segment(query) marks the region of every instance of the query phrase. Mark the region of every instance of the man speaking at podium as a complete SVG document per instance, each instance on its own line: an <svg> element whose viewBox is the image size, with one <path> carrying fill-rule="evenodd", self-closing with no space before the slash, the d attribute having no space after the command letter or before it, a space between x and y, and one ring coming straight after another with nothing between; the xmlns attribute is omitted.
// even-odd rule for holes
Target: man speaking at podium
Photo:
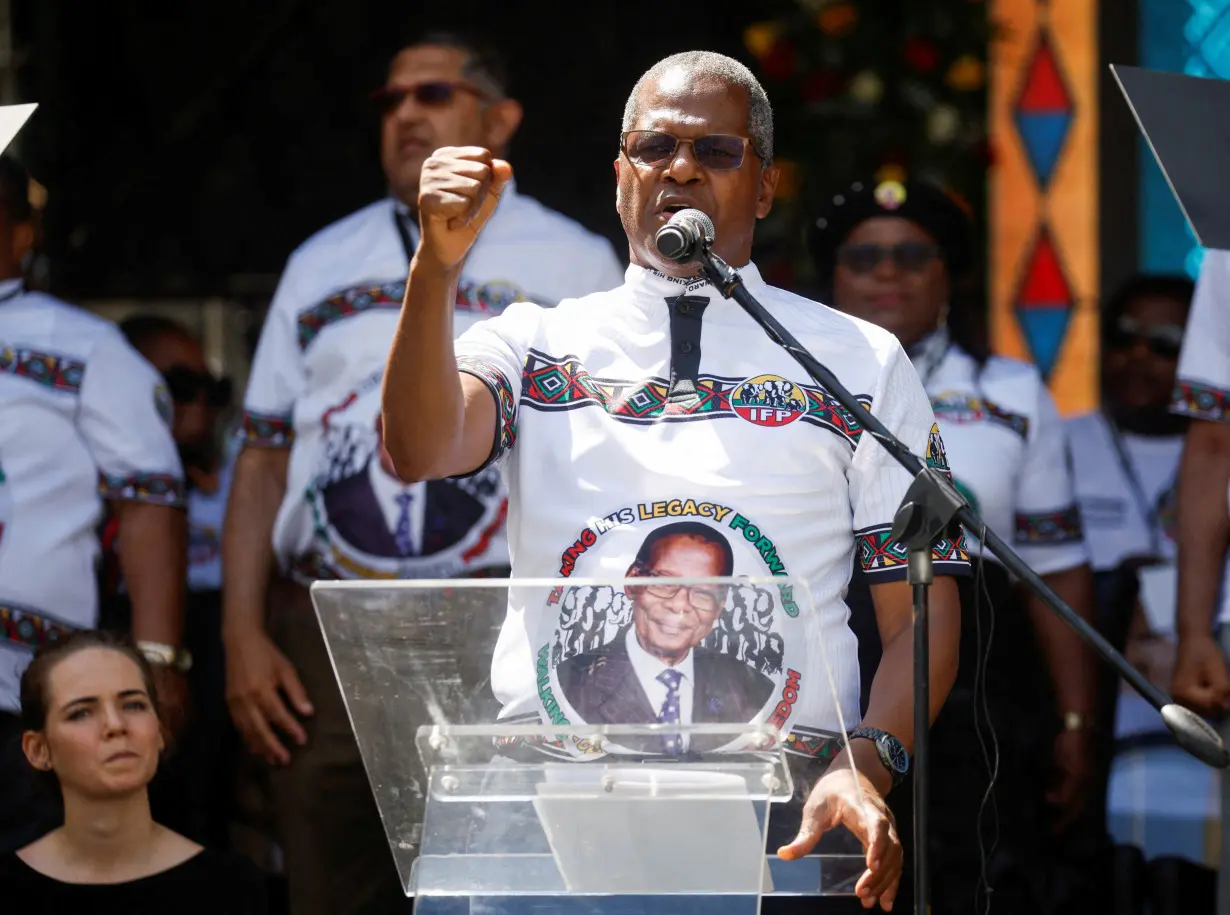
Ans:
<svg viewBox="0 0 1230 915"><path fill-rule="evenodd" d="M762 87L745 67L719 54L690 52L664 59L638 80L625 108L616 167L616 205L629 241L631 263L623 287L544 309L526 302L470 330L454 344L451 310L462 261L495 208L512 169L483 148L440 149L424 165L419 204L422 242L415 255L383 389L385 443L399 476L407 482L470 474L499 461L510 488L509 536L514 577L622 580L650 531L684 520L707 527L730 543L733 574L750 580L776 575L807 579L812 604L795 600L790 588L735 588L703 643L772 680L773 688L753 719L777 724L795 753L831 762L811 787L799 833L778 852L789 859L808 853L824 832L843 824L864 844L868 865L848 905L891 909L898 893L904 855L883 797L906 774L901 751L912 746L911 592L906 578L906 554L888 534L911 477L733 303L699 277L696 264L680 265L657 252L654 236L680 208L701 209L716 226L714 252L740 272L745 286L908 446L944 470L943 448L926 394L899 342L879 328L767 285L749 260L755 223L769 213L777 182L771 108ZM633 612L628 595L590 595L583 609L563 581L550 601L507 617L492 664L492 685L506 720L586 721L560 683L572 657L625 640ZM934 718L955 677L959 619L957 591L949 576L969 569L962 541L936 546L931 632L931 711ZM856 554L871 588L884 649L865 716L842 747L840 721L859 722L859 670L844 598ZM679 678L669 679L655 720L679 722ZM830 901L810 899L806 911L826 912ZM660 566L657 574L689 572ZM824 655L837 689L829 687Z"/></svg>

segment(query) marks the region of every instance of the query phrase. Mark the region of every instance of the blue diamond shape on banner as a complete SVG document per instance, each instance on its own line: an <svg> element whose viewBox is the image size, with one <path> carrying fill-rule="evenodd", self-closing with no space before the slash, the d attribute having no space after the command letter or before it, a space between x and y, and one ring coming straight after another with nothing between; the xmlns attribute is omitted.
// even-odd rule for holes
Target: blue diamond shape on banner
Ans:
<svg viewBox="0 0 1230 915"><path fill-rule="evenodd" d="M1057 360L1065 337L1072 309L1067 305L1055 305L1053 306L1036 306L1018 311L1018 318L1027 339L1036 364L1044 377L1049 377Z"/></svg>
<svg viewBox="0 0 1230 915"><path fill-rule="evenodd" d="M1072 116L1067 113L1022 113L1016 115L1015 122L1035 177L1041 187L1047 186L1057 163L1072 122Z"/></svg>

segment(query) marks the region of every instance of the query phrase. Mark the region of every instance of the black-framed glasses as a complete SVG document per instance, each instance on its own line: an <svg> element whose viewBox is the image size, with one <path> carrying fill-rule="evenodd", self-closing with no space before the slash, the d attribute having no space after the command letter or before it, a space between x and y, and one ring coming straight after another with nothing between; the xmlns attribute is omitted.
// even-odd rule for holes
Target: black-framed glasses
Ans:
<svg viewBox="0 0 1230 915"><path fill-rule="evenodd" d="M386 115L396 110L411 95L419 105L425 107L445 107L453 102L459 92L471 93L481 99L487 98L486 93L474 86L464 82L443 80L435 80L406 85L385 85L373 91L369 97L381 114Z"/></svg>
<svg viewBox="0 0 1230 915"><path fill-rule="evenodd" d="M172 400L177 404L189 404L199 402L203 399L208 406L221 409L230 405L232 396L232 385L229 378L218 379L208 372L203 372L179 365L170 367L162 373Z"/></svg>
<svg viewBox="0 0 1230 915"><path fill-rule="evenodd" d="M635 130L624 133L621 138L621 150L635 164L646 167L658 167L673 161L681 144L690 144L695 159L700 166L713 170L733 170L742 166L747 148L760 155L751 139L738 136L714 134L696 138L680 138L665 132L650 130Z"/></svg>
<svg viewBox="0 0 1230 915"><path fill-rule="evenodd" d="M727 593L727 587L716 585L686 585L671 583L659 583L657 584L647 584L642 588L651 595L666 600L673 598L682 590L687 590L690 607L708 616L714 616L720 613L725 604ZM654 578L661 577L658 572L637 566L635 577Z"/></svg>
<svg viewBox="0 0 1230 915"><path fill-rule="evenodd" d="M903 242L893 245L867 244L846 244L837 249L837 263L856 274L863 275L873 272L887 259L891 259L897 269L905 272L916 273L924 271L942 253L937 245L925 242Z"/></svg>
<svg viewBox="0 0 1230 915"><path fill-rule="evenodd" d="M1147 327L1127 315L1122 317L1106 328L1103 339L1104 347L1108 349L1123 350L1132 348L1137 342L1143 342L1152 354L1161 358L1173 360L1177 359L1181 352L1184 330L1182 326L1171 324L1156 325Z"/></svg>

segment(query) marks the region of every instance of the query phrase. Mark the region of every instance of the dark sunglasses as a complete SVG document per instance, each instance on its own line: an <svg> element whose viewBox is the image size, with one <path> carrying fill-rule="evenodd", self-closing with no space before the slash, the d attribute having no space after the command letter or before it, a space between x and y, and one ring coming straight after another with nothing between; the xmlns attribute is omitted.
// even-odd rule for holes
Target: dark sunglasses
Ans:
<svg viewBox="0 0 1230 915"><path fill-rule="evenodd" d="M1161 358L1172 360L1177 359L1180 355L1184 333L1184 327L1170 324L1145 327L1130 317L1124 316L1107 328L1104 337L1104 345L1106 349L1124 350L1132 348L1138 342L1143 342L1152 354Z"/></svg>
<svg viewBox="0 0 1230 915"><path fill-rule="evenodd" d="M423 82L410 85L387 85L379 88L371 93L370 98L382 116L397 110L407 97L413 96L418 105L425 107L443 107L451 104L459 92L470 93L482 99L487 95L474 86L463 82L441 80Z"/></svg>
<svg viewBox="0 0 1230 915"><path fill-rule="evenodd" d="M886 258L891 258L896 268L904 272L919 273L926 269L941 253L937 245L924 242L904 242L895 245L863 244L843 245L837 249L837 263L856 274L863 275L873 272Z"/></svg>
<svg viewBox="0 0 1230 915"><path fill-rule="evenodd" d="M692 148L693 156L701 167L713 170L732 170L740 167L745 157L746 149L750 146L756 155L761 155L750 139L738 136L722 135L709 135L693 139L679 138L667 133L649 130L637 130L624 133L621 138L621 151L635 164L646 167L657 167L673 161L681 144L689 144Z"/></svg>
<svg viewBox="0 0 1230 915"><path fill-rule="evenodd" d="M162 373L173 401L178 405L196 403L204 399L208 406L221 409L231 405L232 387L230 379L218 379L208 372L201 372L182 366L172 366Z"/></svg>

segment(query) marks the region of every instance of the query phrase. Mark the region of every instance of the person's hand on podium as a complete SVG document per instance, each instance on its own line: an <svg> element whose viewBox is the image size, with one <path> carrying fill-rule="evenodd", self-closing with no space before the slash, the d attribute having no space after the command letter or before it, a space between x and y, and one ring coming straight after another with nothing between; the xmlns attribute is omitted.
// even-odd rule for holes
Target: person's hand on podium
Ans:
<svg viewBox="0 0 1230 915"><path fill-rule="evenodd" d="M429 258L435 265L448 271L459 268L483 227L494 212L504 188L512 174L512 166L481 147L442 147L426 160L421 173L419 197L419 217L422 236L416 259Z"/></svg>
<svg viewBox="0 0 1230 915"><path fill-rule="evenodd" d="M804 807L802 823L798 835L789 844L778 849L778 856L785 860L795 860L811 853L825 832L844 825L859 839L866 853L866 870L855 885L855 892L866 909L878 904L883 911L891 911L897 894L903 867L903 851L894 820L879 789L866 775L855 771L844 754L834 759L827 771L814 787Z"/></svg>

